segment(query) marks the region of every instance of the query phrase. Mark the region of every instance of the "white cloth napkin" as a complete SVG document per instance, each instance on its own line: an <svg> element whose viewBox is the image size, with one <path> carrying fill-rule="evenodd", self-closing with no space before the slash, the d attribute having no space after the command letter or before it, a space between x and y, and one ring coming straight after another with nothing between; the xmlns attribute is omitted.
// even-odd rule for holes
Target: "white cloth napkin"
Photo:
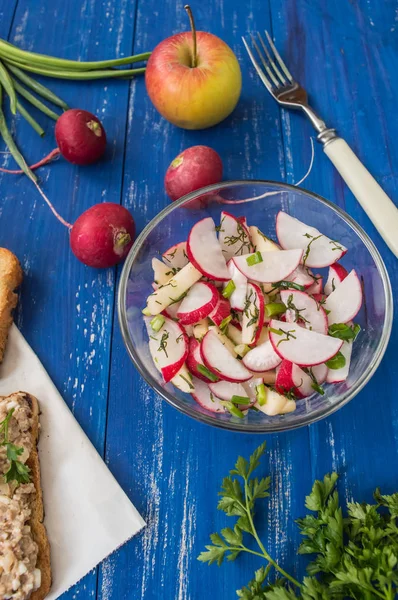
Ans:
<svg viewBox="0 0 398 600"><path fill-rule="evenodd" d="M55 600L111 553L134 535L146 524L116 481L64 402L39 360L15 325L11 329L4 362L0 367L0 395L5 396L18 391L27 391L38 398L41 410L41 434L39 450L45 509L45 522L51 547L51 556L53 579L52 589L46 600Z"/></svg>

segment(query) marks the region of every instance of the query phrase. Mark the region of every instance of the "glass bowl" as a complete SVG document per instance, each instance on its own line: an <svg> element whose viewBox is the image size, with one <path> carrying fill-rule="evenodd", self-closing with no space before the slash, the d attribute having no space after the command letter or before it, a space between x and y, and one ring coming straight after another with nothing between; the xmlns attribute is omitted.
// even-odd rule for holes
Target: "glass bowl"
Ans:
<svg viewBox="0 0 398 600"><path fill-rule="evenodd" d="M310 424L333 413L354 398L374 374L385 352L391 331L393 310L391 286L385 266L376 247L360 226L347 214L335 205L316 195L300 188L268 181L231 181L207 187L192 193L169 205L150 222L138 237L125 262L120 281L118 296L118 312L124 343L135 366L150 386L170 404L182 412L204 423L234 431L263 433L287 430ZM365 301L355 320L363 327L354 344L350 373L347 382L332 385L326 384L324 397L316 393L307 399L297 401L297 411L283 416L269 417L261 412L249 411L243 420L229 414L208 412L196 403L190 395L183 393L170 384L164 383L149 354L148 339L141 312L152 289L153 273L150 262L154 256L161 258L162 253L174 244L187 239L188 232L195 222L210 215L218 225L222 209L236 216L246 217L249 225L257 225L269 238L276 239L275 228L276 215L281 209L344 244L349 250L340 262L348 271L354 267L362 280ZM325 276L328 269L318 270Z"/></svg>

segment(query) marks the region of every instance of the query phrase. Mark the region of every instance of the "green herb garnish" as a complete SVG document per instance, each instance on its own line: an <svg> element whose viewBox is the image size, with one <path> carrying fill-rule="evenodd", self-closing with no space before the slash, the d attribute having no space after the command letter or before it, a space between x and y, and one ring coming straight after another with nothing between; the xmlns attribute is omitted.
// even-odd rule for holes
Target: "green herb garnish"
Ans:
<svg viewBox="0 0 398 600"><path fill-rule="evenodd" d="M310 239L310 241L307 246L307 247L303 256L302 263L304 267L305 265L309 255L312 243L324 236L321 234L315 237L307 233L303 235L305 237L309 239Z"/></svg>
<svg viewBox="0 0 398 600"><path fill-rule="evenodd" d="M9 441L9 423L13 414L15 409L13 407L7 414L4 420L0 424L0 435L2 438L0 442L0 446L4 446L6 449L6 456L10 464L8 469L4 475L4 481L8 483L15 480L18 484L30 482L30 468L19 460L19 457L24 453L24 448L16 446Z"/></svg>
<svg viewBox="0 0 398 600"><path fill-rule="evenodd" d="M156 315L150 322L150 325L153 331L157 332L161 331L160 330L163 326L165 322L165 320L164 316L160 315Z"/></svg>
<svg viewBox="0 0 398 600"><path fill-rule="evenodd" d="M247 265L249 266L253 266L262 262L263 262L263 259L261 253L258 251L246 258Z"/></svg>
<svg viewBox="0 0 398 600"><path fill-rule="evenodd" d="M236 287L234 281L230 280L226 286L222 293L222 296L228 300L236 289Z"/></svg>
<svg viewBox="0 0 398 600"><path fill-rule="evenodd" d="M334 357L329 360L325 362L326 366L331 369L334 370L340 369L344 367L346 363L346 360L344 356L341 352L338 352Z"/></svg>
<svg viewBox="0 0 398 600"><path fill-rule="evenodd" d="M206 367L202 364L198 364L197 367L197 371L207 378L212 382L217 382L219 378Z"/></svg>
<svg viewBox="0 0 398 600"><path fill-rule="evenodd" d="M236 405L249 405L250 403L250 398L237 395L233 395L231 399L231 402Z"/></svg>
<svg viewBox="0 0 398 600"><path fill-rule="evenodd" d="M361 330L360 324L354 324L352 327L346 324L342 323L337 323L330 326L328 330L328 334L333 337L346 341L355 340L357 336Z"/></svg>
<svg viewBox="0 0 398 600"><path fill-rule="evenodd" d="M292 282L283 280L273 284L272 287L273 290L280 289L294 289L300 291L305 291L305 286Z"/></svg>
<svg viewBox="0 0 398 600"><path fill-rule="evenodd" d="M228 316L222 320L219 326L220 331L224 334L228 326L232 319L232 316L230 315Z"/></svg>
<svg viewBox="0 0 398 600"><path fill-rule="evenodd" d="M270 303L265 305L265 310L267 317L271 318L278 315L282 314L286 312L286 307L283 303L273 302L275 303Z"/></svg>

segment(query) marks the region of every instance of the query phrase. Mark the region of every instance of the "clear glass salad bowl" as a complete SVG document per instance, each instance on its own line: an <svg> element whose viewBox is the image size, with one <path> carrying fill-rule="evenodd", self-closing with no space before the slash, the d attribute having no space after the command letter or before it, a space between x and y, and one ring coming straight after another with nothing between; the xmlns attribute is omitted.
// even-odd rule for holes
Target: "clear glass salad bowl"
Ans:
<svg viewBox="0 0 398 600"><path fill-rule="evenodd" d="M341 209L317 195L293 186L265 181L231 181L198 190L169 205L150 222L138 237L127 258L122 272L118 295L119 320L125 345L135 366L150 386L170 404L182 412L204 423L234 431L263 433L287 430L310 424L334 412L354 398L372 377L382 358L389 340L393 315L392 292L386 268L374 244L360 226ZM191 227L200 219L211 216L218 225L222 209L236 216L246 217L249 225L257 225L270 239L276 239L275 221L278 211L282 210L312 226L346 246L349 250L340 262L348 271L354 267L362 280L365 301L355 320L362 328L354 344L349 378L344 383L324 385L325 396L314 393L311 397L297 401L297 411L281 416L269 417L262 413L250 410L243 420L229 414L208 412L196 403L191 396L183 393L170 384L165 384L155 367L149 352L147 335L141 312L152 289L153 273L150 262L154 256L158 257L175 243L185 240ZM328 269L318 270L325 276Z"/></svg>

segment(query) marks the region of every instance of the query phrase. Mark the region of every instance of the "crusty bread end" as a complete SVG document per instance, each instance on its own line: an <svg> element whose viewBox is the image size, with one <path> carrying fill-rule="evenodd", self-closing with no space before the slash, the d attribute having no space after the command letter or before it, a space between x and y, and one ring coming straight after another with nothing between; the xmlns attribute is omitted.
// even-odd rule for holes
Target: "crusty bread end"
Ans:
<svg viewBox="0 0 398 600"><path fill-rule="evenodd" d="M0 248L0 364L3 358L9 330L13 321L12 313L17 303L17 295L14 290L22 283L23 273L18 260L14 254L5 248Z"/></svg>

